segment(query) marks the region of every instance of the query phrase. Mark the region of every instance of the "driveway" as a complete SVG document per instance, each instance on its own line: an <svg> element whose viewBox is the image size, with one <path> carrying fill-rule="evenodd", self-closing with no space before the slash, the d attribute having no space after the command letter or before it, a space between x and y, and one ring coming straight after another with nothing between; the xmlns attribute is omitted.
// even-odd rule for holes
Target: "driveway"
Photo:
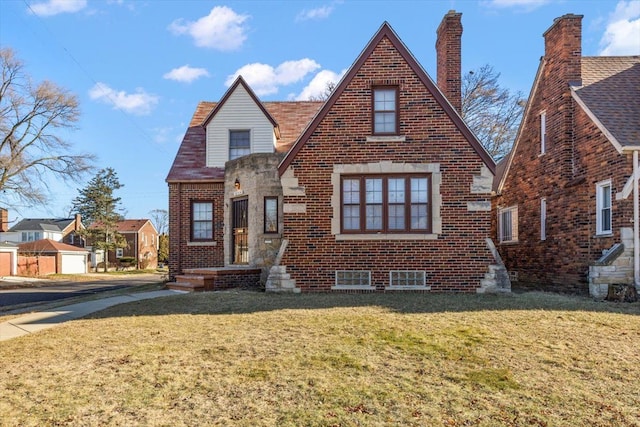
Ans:
<svg viewBox="0 0 640 427"><path fill-rule="evenodd" d="M162 276L158 274L138 274L121 276L107 275L88 275L78 281L19 278L12 278L0 279L0 309L28 304L35 304L54 301L67 298L125 288L130 288L143 285L158 283L162 282Z"/></svg>

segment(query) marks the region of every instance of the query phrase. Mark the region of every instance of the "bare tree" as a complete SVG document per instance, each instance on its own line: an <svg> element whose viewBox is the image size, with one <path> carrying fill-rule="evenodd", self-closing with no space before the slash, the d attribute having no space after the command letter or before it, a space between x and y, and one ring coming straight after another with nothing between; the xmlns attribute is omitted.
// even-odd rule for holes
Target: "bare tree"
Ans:
<svg viewBox="0 0 640 427"><path fill-rule="evenodd" d="M168 211L164 209L155 209L149 212L153 223L157 230L159 235L167 234L166 233L168 226Z"/></svg>
<svg viewBox="0 0 640 427"><path fill-rule="evenodd" d="M324 92L316 96L311 96L309 97L309 101L326 101L331 95L335 89L337 85L335 82L331 81L326 81Z"/></svg>
<svg viewBox="0 0 640 427"><path fill-rule="evenodd" d="M500 76L490 65L485 65L474 71L471 71L463 76L462 83L462 115L465 121L492 157L497 161L503 157L509 152L514 141L526 101L521 92L511 93L508 89L500 87L498 80Z"/></svg>
<svg viewBox="0 0 640 427"><path fill-rule="evenodd" d="M0 89L0 191L4 191L29 205L44 204L48 198L45 191L48 187L46 182L53 177L67 181L77 181L90 169L95 156L88 154L70 154L71 144L56 134L57 130L73 128L79 117L78 101L76 97L51 82L47 81L34 85L23 69L23 64L14 54L13 50L8 48L0 48L0 63L2 78Z"/></svg>

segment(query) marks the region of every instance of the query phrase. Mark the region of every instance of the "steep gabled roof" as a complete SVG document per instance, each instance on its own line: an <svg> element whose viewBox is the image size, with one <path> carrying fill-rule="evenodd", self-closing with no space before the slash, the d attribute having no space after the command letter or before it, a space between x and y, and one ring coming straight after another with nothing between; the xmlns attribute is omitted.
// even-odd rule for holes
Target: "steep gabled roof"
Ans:
<svg viewBox="0 0 640 427"><path fill-rule="evenodd" d="M282 175L296 155L324 118L345 89L383 38L387 38L430 92L438 103L443 109L491 171L495 175L495 163L491 157L465 123L462 118L404 44L392 29L389 23L385 21L347 72L313 120L298 139L279 165L279 173Z"/></svg>
<svg viewBox="0 0 640 427"><path fill-rule="evenodd" d="M219 167L206 167L206 136L205 123L219 104L214 102L199 102L177 154L167 177L167 182L175 182L222 181L224 177L224 169ZM280 131L280 137L277 143L276 151L285 152L291 147L302 131L321 106L323 102L315 101L287 101L283 102L263 102L261 106L268 111L271 118L277 121Z"/></svg>
<svg viewBox="0 0 640 427"><path fill-rule="evenodd" d="M513 155L517 149L520 139L522 133L525 125L525 121L529 114L533 100L537 92L538 88L543 72L545 64L545 60L542 56L534 79L534 82L530 91L525 108L523 112L521 121L514 141L510 151L502 160L503 164L497 172L492 188L496 193L500 194L511 167Z"/></svg>
<svg viewBox="0 0 640 427"><path fill-rule="evenodd" d="M88 252L88 250L49 239L43 239L34 241L22 243L18 245L18 250L21 252L44 253L67 252Z"/></svg>
<svg viewBox="0 0 640 427"><path fill-rule="evenodd" d="M640 56L621 56L619 57L583 57L581 62L582 86L572 86L572 94L574 98L619 151L627 147L640 147Z"/></svg>
<svg viewBox="0 0 640 427"><path fill-rule="evenodd" d="M23 219L8 230L9 232L28 231L44 231L61 232L75 221L75 218L46 219L28 219Z"/></svg>
<svg viewBox="0 0 640 427"><path fill-rule="evenodd" d="M217 113L227 101L231 95L235 92L238 86L242 86L247 92L256 105L261 109L264 114L276 129L278 127L278 123L265 108L252 90L240 75L229 88L215 107L209 114L203 122L203 126L206 127L209 122Z"/></svg>
<svg viewBox="0 0 640 427"><path fill-rule="evenodd" d="M116 225L116 230L120 233L132 233L139 232L145 224L150 223L156 232L157 232L152 222L148 219L123 219L125 220L118 221ZM92 229L100 228L101 224L100 222L94 222L87 228Z"/></svg>

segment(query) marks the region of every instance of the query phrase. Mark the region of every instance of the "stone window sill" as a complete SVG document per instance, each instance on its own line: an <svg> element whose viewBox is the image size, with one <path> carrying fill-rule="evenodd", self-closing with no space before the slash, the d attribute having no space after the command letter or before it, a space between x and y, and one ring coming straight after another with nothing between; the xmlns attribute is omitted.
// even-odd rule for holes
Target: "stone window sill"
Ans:
<svg viewBox="0 0 640 427"><path fill-rule="evenodd" d="M438 238L438 234L431 233L431 234L417 234L410 233L406 234L396 233L381 233L371 234L365 233L359 234L356 233L352 234L337 234L335 237L336 241L359 240L435 240Z"/></svg>
<svg viewBox="0 0 640 427"><path fill-rule="evenodd" d="M375 286L365 285L335 285L330 288L333 290L368 290L375 291Z"/></svg>
<svg viewBox="0 0 640 427"><path fill-rule="evenodd" d="M187 241L187 246L217 246L217 242L215 241L201 241L203 242L197 241L198 242L189 241L188 243Z"/></svg>

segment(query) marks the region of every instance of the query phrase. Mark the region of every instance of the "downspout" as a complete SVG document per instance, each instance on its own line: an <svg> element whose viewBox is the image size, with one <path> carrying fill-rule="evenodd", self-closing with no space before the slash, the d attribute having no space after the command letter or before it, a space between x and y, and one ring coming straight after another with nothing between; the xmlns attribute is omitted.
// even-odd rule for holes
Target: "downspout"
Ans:
<svg viewBox="0 0 640 427"><path fill-rule="evenodd" d="M638 150L633 150L633 174L634 178L633 183L633 213L634 217L633 221L634 223L633 227L634 233L634 282L636 289L640 289L640 225L639 188L640 174L638 162Z"/></svg>

